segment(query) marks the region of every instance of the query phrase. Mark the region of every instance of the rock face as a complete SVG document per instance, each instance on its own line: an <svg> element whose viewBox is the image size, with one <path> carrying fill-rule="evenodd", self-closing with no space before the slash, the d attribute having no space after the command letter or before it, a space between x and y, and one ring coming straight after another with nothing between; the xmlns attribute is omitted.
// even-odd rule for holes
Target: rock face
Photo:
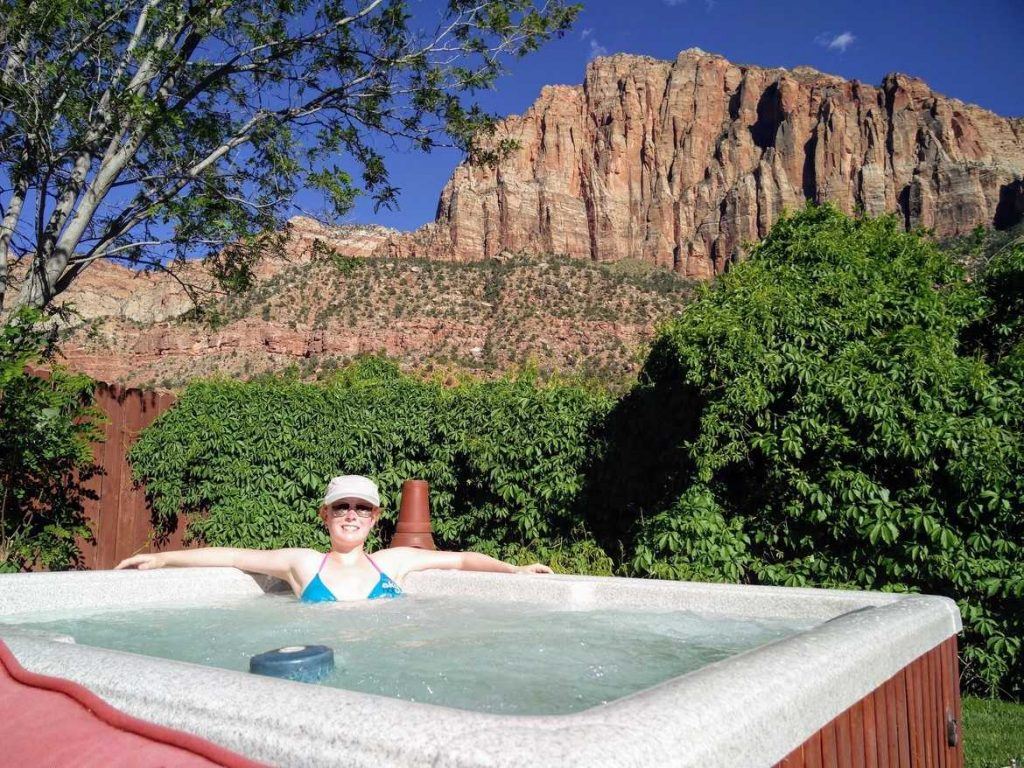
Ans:
<svg viewBox="0 0 1024 768"><path fill-rule="evenodd" d="M520 147L496 167L459 165L441 195L436 221L410 234L389 236L377 254L475 261L505 252L552 252L602 261L642 259L693 277L710 277L740 255L743 244L764 236L785 208L801 207L805 200L831 201L844 211L899 212L907 227L926 227L940 236L959 235L979 225L1010 227L1024 216L1024 119L1009 119L933 92L923 81L900 74L889 75L878 88L801 67L789 70L736 65L719 56L692 49L680 53L674 62L622 54L591 61L581 86L549 86L523 116L504 119L495 138L515 138Z"/></svg>
<svg viewBox="0 0 1024 768"><path fill-rule="evenodd" d="M83 319L116 318L142 324L160 322L179 317L194 308L195 304L189 296L189 288L207 293L214 285L210 275L200 263L189 262L174 268L174 278L163 272L143 272L103 260L90 265L59 299L57 303L72 305ZM254 271L256 280L267 280L287 269L307 264L320 253L333 252L343 257L356 258L369 256L397 233L393 230L376 226L355 226L329 227L307 217L293 217L286 225L282 247L274 250L257 263Z"/></svg>

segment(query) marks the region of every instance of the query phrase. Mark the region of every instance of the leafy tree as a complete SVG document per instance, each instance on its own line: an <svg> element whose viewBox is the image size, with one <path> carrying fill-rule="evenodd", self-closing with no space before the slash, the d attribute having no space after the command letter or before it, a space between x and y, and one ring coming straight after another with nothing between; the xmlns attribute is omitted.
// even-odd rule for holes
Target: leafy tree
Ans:
<svg viewBox="0 0 1024 768"><path fill-rule="evenodd" d="M994 260L978 282L967 282L960 267L927 238L902 232L894 218L850 219L827 205L783 218L747 261L701 291L699 298L661 332L628 405L639 410L639 423L656 424L657 408L667 403L684 412L665 413L650 442L661 454L637 453L634 483L619 494L635 501L631 571L641 575L794 585L839 586L943 594L957 598L966 626L964 664L971 687L1020 695L1024 690L1021 649L1024 632L1024 405L1020 370L1006 364L1019 344L1019 257ZM618 510L595 509L596 529Z"/></svg>
<svg viewBox="0 0 1024 768"><path fill-rule="evenodd" d="M500 140L485 152L476 138L494 124L470 99L475 90L492 86L507 56L523 56L568 29L579 9L560 0L446 0L432 29L419 29L405 0L214 0L205 3L186 0L1 0L0 9L0 182L3 186L0 231L0 310L15 262L26 262L16 306L45 307L96 259L116 257L150 268L166 269L169 262L209 248L212 274L227 288L247 285L251 263L268 243L266 232L278 231L291 200L299 188L318 190L335 214L349 210L360 185L381 205L392 203L397 195L375 143L382 137L401 140L425 151L444 141L466 149L473 160L491 161L512 145ZM362 169L359 184L339 165L344 159Z"/></svg>
<svg viewBox="0 0 1024 768"><path fill-rule="evenodd" d="M24 309L0 330L0 571L18 571L32 566L57 570L75 565L80 557L75 537L91 537L83 516L84 483L94 474L90 442L102 437L96 426L100 413L92 407L93 381L53 366L48 378L26 372L26 364L51 357L53 338L38 328L39 312Z"/></svg>

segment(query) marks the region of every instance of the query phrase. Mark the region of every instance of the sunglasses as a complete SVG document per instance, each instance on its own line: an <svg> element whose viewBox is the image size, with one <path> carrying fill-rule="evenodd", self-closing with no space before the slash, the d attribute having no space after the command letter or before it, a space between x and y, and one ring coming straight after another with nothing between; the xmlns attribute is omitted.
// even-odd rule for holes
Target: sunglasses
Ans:
<svg viewBox="0 0 1024 768"><path fill-rule="evenodd" d="M348 502L339 502L329 506L328 509L333 517L337 517L345 515L350 511L354 511L357 517L364 519L371 518L374 508L366 504L352 504Z"/></svg>

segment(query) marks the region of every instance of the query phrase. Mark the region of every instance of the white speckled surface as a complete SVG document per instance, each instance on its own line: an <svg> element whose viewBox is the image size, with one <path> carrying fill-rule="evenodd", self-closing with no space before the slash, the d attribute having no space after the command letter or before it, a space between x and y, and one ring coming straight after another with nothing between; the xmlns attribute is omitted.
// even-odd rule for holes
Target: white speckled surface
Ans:
<svg viewBox="0 0 1024 768"><path fill-rule="evenodd" d="M0 624L0 636L29 670L75 680L130 714L197 734L259 760L282 766L640 766L769 766L910 662L962 629L956 605L947 598L844 591L759 587L583 577L430 572L410 576L407 592L558 604L562 608L646 607L766 617L805 617L825 622L809 631L708 666L645 691L569 716L504 716L476 713L70 644ZM0 618L79 606L116 607L171 598L197 605L227 596L259 594L272 585L232 569L165 569L157 571L82 572L0 575Z"/></svg>

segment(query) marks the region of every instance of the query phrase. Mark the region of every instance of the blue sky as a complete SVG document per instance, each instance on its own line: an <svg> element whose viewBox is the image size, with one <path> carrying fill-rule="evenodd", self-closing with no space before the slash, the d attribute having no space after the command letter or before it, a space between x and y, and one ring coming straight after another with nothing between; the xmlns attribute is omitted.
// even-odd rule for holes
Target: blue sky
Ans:
<svg viewBox="0 0 1024 768"><path fill-rule="evenodd" d="M487 109L498 114L521 114L536 98L543 84L580 84L587 61L595 55L628 52L672 60L679 50L695 46L744 64L791 67L806 64L819 70L877 85L888 72L899 71L921 77L936 91L1009 116L1024 116L1024 0L1002 0L883 2L868 0L852 3L809 2L805 0L626 0L587 0L573 32L526 58L509 63L509 74L500 79L494 91L479 94L479 102ZM386 151L392 182L402 189L398 210L374 212L369 201L360 201L348 220L353 223L375 223L408 230L434 219L439 193L461 156L453 150L436 150L430 154ZM418 16L441 4L438 0L411 0Z"/></svg>

